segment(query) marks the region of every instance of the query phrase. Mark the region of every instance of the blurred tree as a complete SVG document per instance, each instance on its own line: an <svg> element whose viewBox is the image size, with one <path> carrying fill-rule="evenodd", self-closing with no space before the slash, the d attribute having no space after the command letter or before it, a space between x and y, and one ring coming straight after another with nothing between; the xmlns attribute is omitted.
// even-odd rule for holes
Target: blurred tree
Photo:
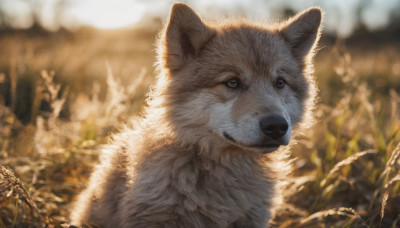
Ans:
<svg viewBox="0 0 400 228"><path fill-rule="evenodd" d="M1 6L2 6L2 5L4 1L5 0L0 0L0 29L7 27L6 23L7 19L6 21L6 16L4 11Z"/></svg>
<svg viewBox="0 0 400 228"><path fill-rule="evenodd" d="M27 2L30 7L30 16L33 22L32 28L33 27L41 27L40 15L41 13L41 6L43 3L43 1L39 0L25 0L23 1Z"/></svg>
<svg viewBox="0 0 400 228"><path fill-rule="evenodd" d="M14 4L7 0L0 0L0 29L5 29L11 27L13 23L10 23L17 17L27 17L31 22L31 30L36 30L41 31L47 29L56 30L62 26L62 20L64 19L65 11L74 0L53 0L49 1L41 0L12 0L17 2L22 3L29 8L28 12L25 16L22 12L21 15L17 15L13 12L9 12L7 5Z"/></svg>

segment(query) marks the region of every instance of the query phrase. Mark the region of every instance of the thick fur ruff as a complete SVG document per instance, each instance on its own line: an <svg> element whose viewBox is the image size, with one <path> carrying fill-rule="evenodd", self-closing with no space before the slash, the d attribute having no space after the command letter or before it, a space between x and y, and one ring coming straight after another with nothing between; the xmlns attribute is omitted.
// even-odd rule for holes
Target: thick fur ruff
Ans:
<svg viewBox="0 0 400 228"><path fill-rule="evenodd" d="M311 8L284 22L271 25L262 25L247 21L225 21L213 24L205 22L186 4L176 3L172 8L169 22L160 36L158 54L159 75L157 84L150 94L144 117L138 123L136 129L126 129L114 137L111 148L103 153L100 163L92 175L87 189L79 196L71 215L72 223L78 225L85 222L92 222L103 227L247 227L266 227L272 216L274 206L280 197L276 190L279 183L291 166L286 160L287 152L296 135L312 122L312 113L316 91L311 60L320 34L321 12L319 8Z"/></svg>

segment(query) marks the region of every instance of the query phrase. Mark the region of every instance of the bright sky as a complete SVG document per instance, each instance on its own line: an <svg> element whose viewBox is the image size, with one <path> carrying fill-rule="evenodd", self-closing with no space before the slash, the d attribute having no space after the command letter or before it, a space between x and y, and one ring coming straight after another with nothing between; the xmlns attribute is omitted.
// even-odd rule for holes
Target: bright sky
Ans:
<svg viewBox="0 0 400 228"><path fill-rule="evenodd" d="M165 19L169 12L169 8L174 1L170 0L32 0L28 1L24 0L0 0L0 8L10 20L13 26L18 27L29 27L32 22L30 17L31 13L31 5L37 4L41 20L46 27L55 29L59 26L58 22L67 27L72 27L84 24L93 26L104 29L127 27L135 24L144 16L158 16ZM190 5L203 16L210 18L217 18L223 16L232 16L245 15L250 18L263 20L268 19L274 19L281 16L275 13L280 11L284 5L296 11L303 10L311 6L319 6L325 11L324 24L326 30L336 32L340 35L345 36L349 35L354 27L357 19L355 13L361 4L366 4L361 14L361 19L371 30L385 26L389 21L389 17L391 13L395 13L400 14L400 0L302 0L196 0L186 0Z"/></svg>
<svg viewBox="0 0 400 228"><path fill-rule="evenodd" d="M71 8L70 13L70 17L75 18L79 18L79 21L101 28L112 28L128 26L133 23L137 22L143 15L145 9L144 5L138 2L134 2L126 0L116 1L112 4L110 4L111 1L88 0L76 5Z"/></svg>

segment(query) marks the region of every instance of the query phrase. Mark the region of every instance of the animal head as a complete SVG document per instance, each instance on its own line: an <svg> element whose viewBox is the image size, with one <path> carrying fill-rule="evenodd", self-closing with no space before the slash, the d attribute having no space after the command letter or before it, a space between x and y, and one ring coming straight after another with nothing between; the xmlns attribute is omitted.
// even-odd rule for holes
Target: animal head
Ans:
<svg viewBox="0 0 400 228"><path fill-rule="evenodd" d="M321 13L320 8L311 8L286 21L271 25L258 24L244 20L229 21L213 24L205 22L187 5L177 2L172 8L169 21L160 39L159 50L159 64L161 75L159 87L169 122L179 138L190 143L216 141L263 153L272 152L282 145L288 145L294 131L310 121L316 92L311 61L315 47L320 35Z"/></svg>

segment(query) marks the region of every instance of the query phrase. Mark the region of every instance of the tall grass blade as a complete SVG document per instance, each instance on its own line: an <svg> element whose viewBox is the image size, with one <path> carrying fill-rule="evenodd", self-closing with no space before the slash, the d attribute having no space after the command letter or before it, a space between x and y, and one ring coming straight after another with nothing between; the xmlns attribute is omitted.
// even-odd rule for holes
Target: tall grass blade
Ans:
<svg viewBox="0 0 400 228"><path fill-rule="evenodd" d="M364 156L370 154L374 154L378 152L375 150L367 150L365 151L364 151L354 154L338 163L331 169L325 178L321 181L320 185L321 187L325 186L325 185L330 178L332 178L333 174L334 174L339 171L341 167L351 164L360 158Z"/></svg>

